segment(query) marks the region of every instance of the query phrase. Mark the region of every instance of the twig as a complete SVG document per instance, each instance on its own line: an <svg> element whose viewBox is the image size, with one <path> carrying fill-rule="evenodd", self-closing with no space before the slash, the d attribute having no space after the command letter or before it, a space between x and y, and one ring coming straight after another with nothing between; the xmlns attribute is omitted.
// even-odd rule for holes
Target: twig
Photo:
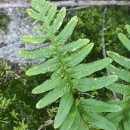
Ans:
<svg viewBox="0 0 130 130"><path fill-rule="evenodd" d="M102 19L103 23L102 21L102 50L103 58L106 58L106 53L105 40L105 35L104 37L105 33L105 28L106 16L107 8L106 6L103 12Z"/></svg>
<svg viewBox="0 0 130 130"><path fill-rule="evenodd" d="M74 7L78 6L76 7L83 6L100 6L113 5L126 6L130 6L130 2L128 1L119 1L115 0L107 1L109 0L105 1L98 1L94 0L94 1L89 0L87 1L77 1L79 2L71 1L63 1L51 2L51 4L55 4L59 6L57 7L64 7L62 6L69 7ZM28 3L0 3L0 9L13 8L29 8L31 5Z"/></svg>
<svg viewBox="0 0 130 130"><path fill-rule="evenodd" d="M80 7L67 8L66 10L69 11L73 10L71 11L75 10L79 10L84 9L90 6L82 6Z"/></svg>
<svg viewBox="0 0 130 130"><path fill-rule="evenodd" d="M105 28L106 19L107 7L105 7L105 8L102 15L102 21L103 19L102 26L102 52L103 58L106 58L106 52L105 39L105 34L106 26ZM116 98L117 98L117 97L116 93L112 91L113 97ZM107 74L110 75L110 73L107 69Z"/></svg>
<svg viewBox="0 0 130 130"><path fill-rule="evenodd" d="M54 121L51 119L49 119L49 120L45 122L46 123L42 125L37 129L40 130L44 127L49 126L47 125L53 124Z"/></svg>

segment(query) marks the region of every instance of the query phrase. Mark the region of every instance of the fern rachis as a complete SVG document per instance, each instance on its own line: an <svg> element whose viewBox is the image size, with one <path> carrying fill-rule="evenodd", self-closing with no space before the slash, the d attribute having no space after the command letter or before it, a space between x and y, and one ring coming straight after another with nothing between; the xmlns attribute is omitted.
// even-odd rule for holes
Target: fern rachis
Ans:
<svg viewBox="0 0 130 130"><path fill-rule="evenodd" d="M117 130L129 130L130 128L130 95L130 70L129 72L130 66L130 59L126 57L122 56L119 54L114 52L108 51L107 53L109 57L110 57L116 62L117 62L119 66L117 67L113 65L108 66L107 69L112 73L116 74L123 82L122 83L120 82L115 83L109 86L108 89L109 89L116 92L117 93L121 94L123 98L121 99L123 100L113 100L112 102L113 104L117 104L121 106L122 108L123 109L119 112L114 113L110 113L106 115L107 119L113 122L114 122L115 126L116 126ZM123 45L130 51L130 41L124 34L120 33L119 32L118 36ZM130 34L130 26L128 25L126 25L127 32ZM121 68L119 67L122 66Z"/></svg>

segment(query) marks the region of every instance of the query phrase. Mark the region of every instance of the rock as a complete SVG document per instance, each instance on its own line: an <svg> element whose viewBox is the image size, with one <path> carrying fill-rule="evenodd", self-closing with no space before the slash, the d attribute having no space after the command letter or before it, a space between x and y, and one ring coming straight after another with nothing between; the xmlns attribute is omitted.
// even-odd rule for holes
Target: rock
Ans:
<svg viewBox="0 0 130 130"><path fill-rule="evenodd" d="M7 27L8 29L7 35L1 31L0 32L0 58L1 58L10 62L11 63L15 63L19 65L23 65L27 63L32 63L42 61L45 59L36 60L36 61L29 59L25 59L18 56L17 51L23 49L30 49L40 46L38 45L28 45L20 40L22 36L30 34L35 34L37 33L36 30L33 30L32 25L31 19L27 14L25 9L19 9L13 8L15 9L10 8L5 10L4 11L10 19L10 20ZM23 0L15 0L15 2L23 2ZM24 0L25 2L27 1L25 0ZM8 1L11 2L10 0ZM13 1L14 3L14 0Z"/></svg>

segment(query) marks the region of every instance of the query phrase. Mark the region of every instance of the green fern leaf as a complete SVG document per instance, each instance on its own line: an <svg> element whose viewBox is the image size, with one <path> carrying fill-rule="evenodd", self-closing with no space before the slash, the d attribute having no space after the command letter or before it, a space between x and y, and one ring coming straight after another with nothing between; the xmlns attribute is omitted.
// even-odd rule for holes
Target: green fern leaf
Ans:
<svg viewBox="0 0 130 130"><path fill-rule="evenodd" d="M107 130L116 130L115 126L113 125L115 124L113 124L107 120L107 119L100 115L96 113L85 113L87 114L83 115L84 120L88 121L94 128L97 128Z"/></svg>
<svg viewBox="0 0 130 130"><path fill-rule="evenodd" d="M74 98L71 92L67 92L61 99L61 100L58 110L57 114L55 118L54 124L54 128L59 128L64 121L67 116L68 115L71 108L73 104L74 100Z"/></svg>
<svg viewBox="0 0 130 130"><path fill-rule="evenodd" d="M79 130L89 130L89 128L86 124L82 118L80 121L80 123L78 129Z"/></svg>
<svg viewBox="0 0 130 130"><path fill-rule="evenodd" d="M127 58L118 54L118 53L108 51L107 53L109 57L110 57L119 64L129 69L130 69L130 59Z"/></svg>
<svg viewBox="0 0 130 130"><path fill-rule="evenodd" d="M45 57L46 58L50 58L53 54L54 56L54 51L53 51L51 46L45 46L47 47L42 47L32 50L22 50L17 53L22 57L29 58L41 58Z"/></svg>
<svg viewBox="0 0 130 130"><path fill-rule="evenodd" d="M63 53L72 52L73 52L85 46L89 43L90 40L86 39L79 39L79 40L69 43L64 46L63 45L63 49L62 47L61 50Z"/></svg>
<svg viewBox="0 0 130 130"><path fill-rule="evenodd" d="M38 10L38 12L37 12L32 9L27 9L28 14L33 18L44 22L46 23L47 22L44 16L45 16L50 7L50 3L51 2L48 1L44 2L44 5L42 2L43 6L38 6L40 7L36 6L38 7L34 6L37 8L33 8Z"/></svg>
<svg viewBox="0 0 130 130"><path fill-rule="evenodd" d="M130 128L130 117L128 120L127 118L124 122L124 128L125 130L129 130Z"/></svg>
<svg viewBox="0 0 130 130"><path fill-rule="evenodd" d="M112 104L120 104L122 108L122 110L118 112L114 113L110 113L106 115L106 118L111 121L111 122L115 124L116 128L120 130L126 130L124 126L125 124L124 123L128 118L129 120L129 113L128 115L129 111L129 105L130 97L127 97L122 100L123 101L118 100L114 100L108 101Z"/></svg>
<svg viewBox="0 0 130 130"><path fill-rule="evenodd" d="M80 100L81 104L80 107L84 110L82 111L91 112L116 112L121 110L121 107L120 106L115 104L114 106L114 104L106 103L105 102L93 99L87 99L81 98Z"/></svg>
<svg viewBox="0 0 130 130"><path fill-rule="evenodd" d="M58 78L52 80L48 80L46 81L42 84L33 89L32 92L34 94L38 94L43 93L50 90L60 86L61 82L62 82L61 78L58 77Z"/></svg>
<svg viewBox="0 0 130 130"><path fill-rule="evenodd" d="M66 66L68 67L72 67L75 66L81 62L89 53L92 49L93 45L93 43L92 43L90 44L89 44L86 46L82 48L82 49L75 53L71 55L69 56L71 57L66 58L64 61L66 62Z"/></svg>
<svg viewBox="0 0 130 130"><path fill-rule="evenodd" d="M128 82L130 82L130 77L129 79L130 75L130 72L127 71L123 69L118 68L112 65L111 65L107 67L108 70L119 77L119 78L124 80Z"/></svg>
<svg viewBox="0 0 130 130"><path fill-rule="evenodd" d="M97 61L87 64L81 64L73 68L71 68L68 70L70 74L73 78L79 79L87 76L91 74L104 68L108 66L112 61L110 58L107 58Z"/></svg>
<svg viewBox="0 0 130 130"><path fill-rule="evenodd" d="M76 25L78 20L76 16L72 18L71 19L65 27L58 35L55 40L56 40L57 44L62 44L70 37L73 32L74 29Z"/></svg>
<svg viewBox="0 0 130 130"><path fill-rule="evenodd" d="M31 68L26 71L26 75L30 76L33 75L43 74L48 72L52 72L58 69L59 65L58 64L57 58L53 58L49 60L47 60L47 61L37 65Z"/></svg>
<svg viewBox="0 0 130 130"><path fill-rule="evenodd" d="M66 8L63 7L59 12L57 15L57 16L52 25L50 28L51 28L51 32L54 33L56 33L61 26L65 17L66 13Z"/></svg>
<svg viewBox="0 0 130 130"><path fill-rule="evenodd" d="M60 128L60 130L71 130L72 126L75 121L75 120L77 117L78 115L79 117L79 114L77 110L73 111L73 108L70 113L67 117L65 121Z"/></svg>
<svg viewBox="0 0 130 130"><path fill-rule="evenodd" d="M36 104L36 108L41 109L39 108L44 108L44 107L49 105L50 104L54 102L64 95L66 91L66 87L64 86L65 84L65 80L62 80L62 82L60 86L61 87L56 88L50 92Z"/></svg>
<svg viewBox="0 0 130 130"><path fill-rule="evenodd" d="M98 78L84 78L80 79L76 80L78 79L73 80L74 85L77 90L83 92L90 91L103 88L105 86L106 87L111 84L115 82L118 78L117 76L111 75L110 76L106 76Z"/></svg>
<svg viewBox="0 0 130 130"><path fill-rule="evenodd" d="M81 120L80 119L80 115L77 111L76 117L75 115L74 121L72 125L69 130L78 130L78 129L80 125Z"/></svg>
<svg viewBox="0 0 130 130"><path fill-rule="evenodd" d="M115 92L118 93L125 95L130 95L130 86L128 85L126 85L118 83L113 83L113 84L108 86L107 88L110 89L110 90Z"/></svg>
<svg viewBox="0 0 130 130"><path fill-rule="evenodd" d="M129 34L130 36L130 25L125 25L125 27L127 30L127 31Z"/></svg>
<svg viewBox="0 0 130 130"><path fill-rule="evenodd" d="M60 76L60 77L64 77L63 74L59 73L61 72L61 68L60 68L54 72L53 73L50 78L53 79L55 79Z"/></svg>
<svg viewBox="0 0 130 130"><path fill-rule="evenodd" d="M52 5L49 10L46 18L47 23L50 24L54 17L56 13L57 9L57 5Z"/></svg>
<svg viewBox="0 0 130 130"><path fill-rule="evenodd" d="M45 3L45 0L32 0L31 5L36 11L41 12L41 10Z"/></svg>
<svg viewBox="0 0 130 130"><path fill-rule="evenodd" d="M112 52L108 52L108 55L120 65L126 68L122 69L116 67L112 65L108 66L107 68L110 72L115 74L121 79L125 81L125 82L120 81L120 83L115 83L107 87L109 89L118 93L122 94L122 100L114 100L109 103L111 103L120 105L122 108L123 109L119 112L106 114L106 118L109 120L114 123L117 129L118 130L129 130L130 128L130 115L129 117L130 109L130 104L129 106L130 100L130 84L129 86L130 80L130 73L128 69L130 69L130 59L127 58L116 53ZM123 45L130 51L130 41L124 34L120 33L119 34L118 36ZM128 25L126 25L127 32L130 34L130 26ZM124 83L126 84L123 84Z"/></svg>
<svg viewBox="0 0 130 130"><path fill-rule="evenodd" d="M50 1L45 1L45 2L40 11L40 14L44 16L44 14L45 16L47 12L48 13L50 6L51 6Z"/></svg>
<svg viewBox="0 0 130 130"><path fill-rule="evenodd" d="M35 19L42 21L44 21L44 19L45 18L41 17L41 14L37 12L32 9L27 9L27 14L28 12L29 16Z"/></svg>
<svg viewBox="0 0 130 130"><path fill-rule="evenodd" d="M119 112L111 113L106 116L106 118L112 122L114 125L115 123L115 127L118 128L119 128L121 124L120 124L123 118L123 112L121 111ZM121 129L123 130L123 128Z"/></svg>
<svg viewBox="0 0 130 130"><path fill-rule="evenodd" d="M130 41L124 34L120 33L119 32L118 36L123 45L130 51Z"/></svg>
<svg viewBox="0 0 130 130"><path fill-rule="evenodd" d="M24 36L22 39L24 42L38 44L38 43L42 43L47 39L47 35L30 35L28 36Z"/></svg>

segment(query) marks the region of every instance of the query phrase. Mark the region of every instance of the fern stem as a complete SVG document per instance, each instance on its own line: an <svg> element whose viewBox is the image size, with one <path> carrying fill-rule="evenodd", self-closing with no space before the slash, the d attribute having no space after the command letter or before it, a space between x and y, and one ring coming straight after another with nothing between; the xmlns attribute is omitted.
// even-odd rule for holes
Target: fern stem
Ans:
<svg viewBox="0 0 130 130"><path fill-rule="evenodd" d="M44 20L45 20L43 24L44 31L45 30L48 34L48 40L49 38L51 42L55 49L56 53L58 57L59 63L60 61L61 68L61 72L60 73L64 75L65 78L66 76L67 83L68 83L70 88L73 93L74 93L73 84L71 80L71 77L69 75L65 66L65 64L63 60L63 56L61 51L60 50L60 46L56 43L55 39L55 35L53 34L52 33L52 32L49 25L48 24L45 17L44 16Z"/></svg>
<svg viewBox="0 0 130 130"><path fill-rule="evenodd" d="M64 78L65 76L68 84L69 84L68 87L69 85L69 90L73 91L71 92L74 93L73 84L71 80L71 77L69 75L65 66L65 62L63 60L64 57L63 56L61 50L60 52L60 47L59 46L56 42L54 38L54 35L53 34L49 35L51 36L50 39L52 44L54 45L56 53L58 57L59 63L60 61L61 68L61 72L60 73L64 75Z"/></svg>
<svg viewBox="0 0 130 130"><path fill-rule="evenodd" d="M106 19L106 14L108 9L106 6L105 8L102 15L102 21L103 19L102 24L102 52L103 58L104 58L108 57L106 56L106 52L105 39L105 27L106 29L105 25ZM112 91L112 94L115 99L117 99L117 97L116 93ZM110 75L110 72L106 69L108 75Z"/></svg>

